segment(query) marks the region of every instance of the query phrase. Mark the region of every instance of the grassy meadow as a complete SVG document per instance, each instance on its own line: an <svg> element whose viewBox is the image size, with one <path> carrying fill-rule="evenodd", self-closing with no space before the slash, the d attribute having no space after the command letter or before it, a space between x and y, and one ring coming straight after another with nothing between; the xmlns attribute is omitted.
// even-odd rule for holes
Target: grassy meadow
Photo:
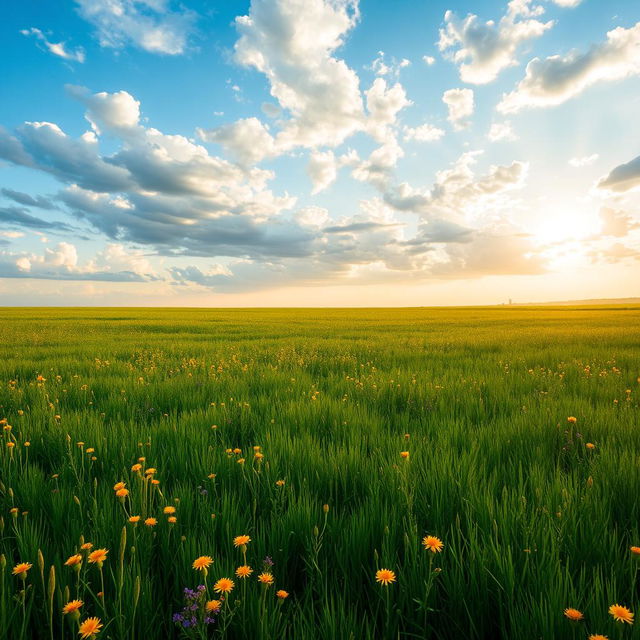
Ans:
<svg viewBox="0 0 640 640"><path fill-rule="evenodd" d="M534 639L640 638L637 626L615 620L608 608L617 603L635 612L640 602L639 557L630 547L640 545L640 307L608 307L297 310L105 309L3 309L0 327L0 415L3 441L0 456L0 638L131 639L189 638L370 640L424 638L448 640L493 638ZM564 612L574 607L585 617L572 622Z"/></svg>

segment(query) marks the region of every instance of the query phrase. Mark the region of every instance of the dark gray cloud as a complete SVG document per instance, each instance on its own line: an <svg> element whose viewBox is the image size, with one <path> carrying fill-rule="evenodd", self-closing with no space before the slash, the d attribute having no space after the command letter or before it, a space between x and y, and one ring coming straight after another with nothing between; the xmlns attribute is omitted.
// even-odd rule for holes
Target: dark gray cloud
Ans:
<svg viewBox="0 0 640 640"><path fill-rule="evenodd" d="M604 178L599 181L598 188L618 192L624 192L635 188L640 187L640 155L632 160L616 167Z"/></svg>
<svg viewBox="0 0 640 640"><path fill-rule="evenodd" d="M54 204L47 198L39 195L35 197L25 193L6 188L2 188L0 191L4 196L16 202L25 206L39 208L47 210L51 210L56 208Z"/></svg>
<svg viewBox="0 0 640 640"><path fill-rule="evenodd" d="M61 222L50 222L29 214L25 208L10 206L12 207L0 207L0 220L4 224L12 227L29 228L44 231L48 230L53 231L74 231L73 227Z"/></svg>

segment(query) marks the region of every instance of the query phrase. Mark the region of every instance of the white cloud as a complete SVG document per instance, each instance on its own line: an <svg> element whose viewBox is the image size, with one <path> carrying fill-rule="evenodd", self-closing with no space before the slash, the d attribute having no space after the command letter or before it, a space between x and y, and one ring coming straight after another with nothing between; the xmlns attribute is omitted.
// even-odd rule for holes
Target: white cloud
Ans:
<svg viewBox="0 0 640 640"><path fill-rule="evenodd" d="M631 76L640 74L640 21L634 26L628 29L620 27L608 32L606 41L591 47L584 53L574 50L564 55L556 55L543 59L535 58L527 65L525 77L511 93L504 94L497 108L501 113L513 113L527 108L556 106L578 95L588 88L598 83L615 81Z"/></svg>
<svg viewBox="0 0 640 640"><path fill-rule="evenodd" d="M337 175L338 163L332 150L325 151L315 151L310 154L310 158L307 167L307 172L313 183L312 196L324 190L336 180Z"/></svg>
<svg viewBox="0 0 640 640"><path fill-rule="evenodd" d="M387 62L384 51L379 51L377 57L368 68L374 72L378 76L387 76L398 77L402 69L406 68L411 64L410 60L404 58L398 61L394 58Z"/></svg>
<svg viewBox="0 0 640 640"><path fill-rule="evenodd" d="M92 95L86 88L71 85L67 85L67 92L80 101L87 107L86 118L90 123L94 132L98 135L104 131L124 134L138 126L140 117L140 102L127 92L123 91L113 93L101 92ZM89 133L88 141L96 141L95 135L91 138Z"/></svg>
<svg viewBox="0 0 640 640"><path fill-rule="evenodd" d="M442 97L442 101L447 105L448 111L448 119L456 130L460 130L469 126L469 122L465 122L465 119L472 115L474 111L474 94L473 90L465 88L466 89L452 89L445 91Z"/></svg>
<svg viewBox="0 0 640 640"><path fill-rule="evenodd" d="M388 140L391 126L395 125L397 116L400 111L412 104L407 98L405 91L399 82L388 88L386 81L382 78L376 78L371 87L365 92L367 108L369 115L367 121L367 131L377 142L384 143Z"/></svg>
<svg viewBox="0 0 640 640"><path fill-rule="evenodd" d="M487 137L491 142L502 141L512 141L518 138L513 130L511 122L506 121L499 123L492 123L489 131Z"/></svg>
<svg viewBox="0 0 640 640"><path fill-rule="evenodd" d="M482 23L477 15L471 14L461 21L451 10L444 13L445 27L440 30L439 49L455 63L459 66L461 81L474 84L483 84L493 81L503 69L517 64L516 54L519 47L524 43L540 36L553 26L553 21L542 22L536 18L544 12L541 6L531 6L531 0L512 0L508 6L508 11L497 24L492 20Z"/></svg>
<svg viewBox="0 0 640 640"><path fill-rule="evenodd" d="M241 65L255 68L266 76L270 84L271 94L278 102L281 108L289 112L290 118L282 122L282 128L276 137L277 148L283 153L296 147L335 146L363 127L363 108L358 76L344 61L333 56L335 50L341 46L347 33L354 27L358 18L358 0L252 0L249 14L235 18L240 37L235 46L235 58Z"/></svg>
<svg viewBox="0 0 640 640"><path fill-rule="evenodd" d="M591 165L597 161L600 155L596 153L588 156L576 157L572 158L568 161L569 165L575 168L578 168Z"/></svg>
<svg viewBox="0 0 640 640"><path fill-rule="evenodd" d="M20 34L27 36L33 36L43 43L47 50L51 53L65 60L83 63L85 60L85 53L83 47L78 47L72 50L68 49L65 42L52 43L48 39L40 29L33 27L29 29L21 30Z"/></svg>
<svg viewBox="0 0 640 640"><path fill-rule="evenodd" d="M445 131L431 124L426 123L413 128L406 126L403 128L404 138L405 141L430 142L440 140L445 135Z"/></svg>
<svg viewBox="0 0 640 640"><path fill-rule="evenodd" d="M233 123L209 130L198 129L198 133L203 140L210 142L216 142L222 145L237 161L246 166L250 166L276 154L276 147L274 138L269 132L268 127L254 117L237 120Z"/></svg>
<svg viewBox="0 0 640 640"><path fill-rule="evenodd" d="M423 62L428 66L430 66L434 65L436 61L434 57L428 55L424 55L422 58Z"/></svg>
<svg viewBox="0 0 640 640"><path fill-rule="evenodd" d="M195 14L179 6L175 10L171 10L172 0L76 0L80 15L94 26L101 46L115 48L121 48L128 45L132 45L151 53L174 55L183 53L187 46L187 40L195 19Z"/></svg>
<svg viewBox="0 0 640 640"><path fill-rule="evenodd" d="M608 207L603 207L600 211L600 216L602 223L600 234L601 236L626 237L632 230L640 228L640 223L636 222L633 218L624 211L612 209Z"/></svg>
<svg viewBox="0 0 640 640"><path fill-rule="evenodd" d="M555 4L561 7L566 8L574 8L578 6L582 1L583 0L552 0Z"/></svg>
<svg viewBox="0 0 640 640"><path fill-rule="evenodd" d="M634 159L624 164L617 166L610 172L608 176L602 178L597 185L600 189L616 192L623 192L640 188L640 155Z"/></svg>

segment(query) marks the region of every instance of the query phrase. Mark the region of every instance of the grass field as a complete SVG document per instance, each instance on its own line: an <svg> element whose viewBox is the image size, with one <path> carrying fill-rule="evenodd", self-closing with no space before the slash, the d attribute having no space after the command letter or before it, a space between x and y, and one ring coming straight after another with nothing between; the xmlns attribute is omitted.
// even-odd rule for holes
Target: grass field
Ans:
<svg viewBox="0 0 640 640"><path fill-rule="evenodd" d="M78 623L97 616L102 624L97 637L150 640L171 637L262 639L552 639L640 637L637 627L614 620L607 609L617 603L635 611L640 599L638 560L630 546L640 545L640 307L297 310L3 309L0 330L0 418L4 419L0 495L1 512L0 638L78 638ZM375 581L377 569L393 570L396 580L385 586ZM437 536L445 546L437 553L421 545L425 536ZM197 609L173 620L185 605L185 588L196 590L187 603ZM78 599L84 603L77 613L62 614L63 604ZM191 567L201 555L214 559L207 572ZM577 608L585 618L573 623L563 614L566 608ZM236 568L246 564L254 571L246 578L236 577ZM234 546L235 536L250 535L249 544ZM102 564L89 552L108 549ZM121 481L127 490L118 497L113 487ZM77 553L81 561L74 567L64 563ZM20 562L33 564L28 570L12 572Z"/></svg>

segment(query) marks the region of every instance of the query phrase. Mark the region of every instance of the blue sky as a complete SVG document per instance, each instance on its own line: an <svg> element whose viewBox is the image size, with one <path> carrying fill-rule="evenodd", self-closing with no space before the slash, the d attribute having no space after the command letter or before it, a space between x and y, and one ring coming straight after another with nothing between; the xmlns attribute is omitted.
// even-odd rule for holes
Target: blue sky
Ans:
<svg viewBox="0 0 640 640"><path fill-rule="evenodd" d="M640 149L640 5L632 0L516 0L496 2L381 2L370 0L270 0L177 3L169 0L84 0L44 3L33 1L3 5L0 31L5 53L0 62L0 298L2 304L278 305L469 304L640 295Z"/></svg>

